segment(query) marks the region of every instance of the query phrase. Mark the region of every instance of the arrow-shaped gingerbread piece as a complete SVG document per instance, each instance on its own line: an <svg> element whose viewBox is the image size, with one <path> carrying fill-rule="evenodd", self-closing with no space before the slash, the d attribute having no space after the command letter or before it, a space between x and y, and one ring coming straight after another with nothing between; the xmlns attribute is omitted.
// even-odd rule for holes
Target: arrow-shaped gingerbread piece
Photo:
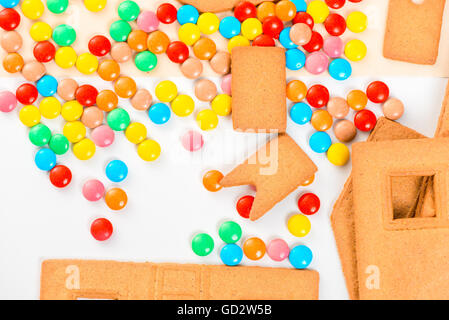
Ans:
<svg viewBox="0 0 449 320"><path fill-rule="evenodd" d="M257 193L252 207L250 213L250 220L254 221L260 218L291 193L296 190L299 186L314 175L317 170L316 166L313 162L288 134L282 134L272 140L254 154L248 158L245 162L238 166L223 178L220 183L223 187L229 187L245 185L252 185L256 187Z"/></svg>

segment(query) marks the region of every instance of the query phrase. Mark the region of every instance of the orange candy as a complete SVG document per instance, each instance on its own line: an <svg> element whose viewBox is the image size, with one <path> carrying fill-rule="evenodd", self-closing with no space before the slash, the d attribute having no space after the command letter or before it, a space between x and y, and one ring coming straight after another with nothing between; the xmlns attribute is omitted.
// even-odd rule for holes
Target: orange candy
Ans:
<svg viewBox="0 0 449 320"><path fill-rule="evenodd" d="M268 17L274 16L276 15L275 11L276 5L272 2L262 2L257 8L257 19L263 22L264 19Z"/></svg>
<svg viewBox="0 0 449 320"><path fill-rule="evenodd" d="M116 94L113 91L109 90L103 90L98 93L96 100L96 103L98 107L102 110L106 112L109 112L113 110L117 107L118 103L118 98Z"/></svg>
<svg viewBox="0 0 449 320"><path fill-rule="evenodd" d="M17 53L10 53L8 54L7 54L3 61L3 66L5 70L9 73L15 73L21 71L23 67L24 63L24 61L21 55Z"/></svg>
<svg viewBox="0 0 449 320"><path fill-rule="evenodd" d="M114 60L110 59L102 61L99 65L97 72L102 79L106 81L113 81L117 79L119 77L120 73L120 67L118 63Z"/></svg>
<svg viewBox="0 0 449 320"><path fill-rule="evenodd" d="M132 78L124 76L122 76L117 79L114 85L114 89L117 95L122 98L128 98L133 97L137 90L137 87L136 83Z"/></svg>
<svg viewBox="0 0 449 320"><path fill-rule="evenodd" d="M275 11L277 17L283 21L290 21L295 17L296 13L296 8L295 4L291 1L287 0L282 0L276 4Z"/></svg>
<svg viewBox="0 0 449 320"><path fill-rule="evenodd" d="M314 128L318 131L326 131L331 128L333 123L333 119L332 117L327 110L317 110L313 112L311 119L311 123Z"/></svg>
<svg viewBox="0 0 449 320"><path fill-rule="evenodd" d="M165 53L170 43L170 39L169 38L164 32L160 31L154 31L148 36L147 41L147 46L149 51L155 54L160 54Z"/></svg>
<svg viewBox="0 0 449 320"><path fill-rule="evenodd" d="M196 42L193 47L193 51L196 57L201 60L209 60L213 58L217 51L216 45L214 41L208 38L202 38Z"/></svg>
<svg viewBox="0 0 449 320"><path fill-rule="evenodd" d="M254 237L255 238L250 238L245 241L243 245L243 251L248 259L253 260L260 260L264 256L266 252L266 248L265 244L260 238Z"/></svg>
<svg viewBox="0 0 449 320"><path fill-rule="evenodd" d="M115 210L117 211L122 209L126 206L128 199L127 195L125 191L119 188L112 188L107 191L105 195L105 201L107 205L110 209Z"/></svg>
<svg viewBox="0 0 449 320"><path fill-rule="evenodd" d="M313 176L309 178L300 185L304 187L311 185L314 181L315 179L315 175L313 175Z"/></svg>
<svg viewBox="0 0 449 320"><path fill-rule="evenodd" d="M305 99L307 92L307 88L306 86L302 81L298 80L291 80L287 85L287 95L288 99L294 102L299 102Z"/></svg>
<svg viewBox="0 0 449 320"><path fill-rule="evenodd" d="M368 102L368 98L364 91L358 90L353 90L348 94L347 99L348 104L350 108L356 111L358 111L362 110L366 107Z"/></svg>
<svg viewBox="0 0 449 320"><path fill-rule="evenodd" d="M203 184L206 189L211 192L216 192L222 189L222 187L219 182L220 182L223 177L224 177L222 173L216 170L211 170L206 173L203 177Z"/></svg>
<svg viewBox="0 0 449 320"><path fill-rule="evenodd" d="M127 41L127 42L131 49L135 51L140 52L145 51L147 48L147 40L148 36L147 33L141 30L133 30L129 35Z"/></svg>

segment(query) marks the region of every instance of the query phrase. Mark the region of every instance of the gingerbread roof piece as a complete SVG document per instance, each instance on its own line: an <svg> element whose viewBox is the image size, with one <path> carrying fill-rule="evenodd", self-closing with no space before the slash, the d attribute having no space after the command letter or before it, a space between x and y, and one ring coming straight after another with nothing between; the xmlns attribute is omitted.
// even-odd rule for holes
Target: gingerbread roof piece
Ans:
<svg viewBox="0 0 449 320"><path fill-rule="evenodd" d="M238 166L221 180L220 184L225 187L245 185L252 185L256 187L257 193L252 207L250 213L250 220L254 221L260 218L270 210L278 203L299 187L301 184L314 175L317 170L316 166L306 154L296 143L291 137L286 134L282 134L272 140L250 157L242 164Z"/></svg>
<svg viewBox="0 0 449 320"><path fill-rule="evenodd" d="M193 5L195 7L201 12L221 12L231 10L242 0L179 0L181 3ZM275 1L273 0L247 0L256 5L260 4L261 2L270 1Z"/></svg>

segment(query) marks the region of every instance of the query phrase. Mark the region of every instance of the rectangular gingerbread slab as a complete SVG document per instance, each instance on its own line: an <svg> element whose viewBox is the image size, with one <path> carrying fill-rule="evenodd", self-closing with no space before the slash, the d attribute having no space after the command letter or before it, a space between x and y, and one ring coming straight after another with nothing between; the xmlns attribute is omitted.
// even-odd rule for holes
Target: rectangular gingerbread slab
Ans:
<svg viewBox="0 0 449 320"><path fill-rule="evenodd" d="M316 271L274 268L250 267L237 267L171 264L136 263L109 261L81 260L48 260L43 262L41 273L41 300L105 299L122 300L184 300L188 299L203 300L312 300L318 299L319 281L319 275Z"/></svg>
<svg viewBox="0 0 449 320"><path fill-rule="evenodd" d="M283 48L267 47L237 47L232 50L232 114L233 126L235 130L241 130L251 132L256 131L268 131L285 132L287 121L286 92L286 75L285 54Z"/></svg>
<svg viewBox="0 0 449 320"><path fill-rule="evenodd" d="M418 64L429 65L435 64L438 56L439 46L444 9L446 0L423 0L421 4L417 4L418 0L390 0L388 14L383 53L386 58Z"/></svg>

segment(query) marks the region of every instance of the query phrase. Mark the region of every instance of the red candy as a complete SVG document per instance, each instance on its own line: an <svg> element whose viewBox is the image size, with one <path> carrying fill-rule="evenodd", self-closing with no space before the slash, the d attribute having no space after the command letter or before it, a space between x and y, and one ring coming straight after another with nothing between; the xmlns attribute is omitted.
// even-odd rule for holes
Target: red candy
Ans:
<svg viewBox="0 0 449 320"><path fill-rule="evenodd" d="M28 83L25 83L21 85L16 89L16 97L19 102L25 105L29 105L35 102L38 96L38 91L36 87L32 84Z"/></svg>
<svg viewBox="0 0 449 320"><path fill-rule="evenodd" d="M72 174L69 168L63 165L56 165L50 172L49 177L50 175L50 180L53 185L58 188L63 188L70 184L70 183L72 179Z"/></svg>
<svg viewBox="0 0 449 320"><path fill-rule="evenodd" d="M167 49L166 53L168 57L172 62L181 64L182 63L188 59L189 55L189 50L187 46L183 42L177 41L173 41L175 42L170 43Z"/></svg>
<svg viewBox="0 0 449 320"><path fill-rule="evenodd" d="M21 18L17 11L11 8L6 8L1 11L0 12L0 27L7 31L11 31L17 28L20 23Z"/></svg>
<svg viewBox="0 0 449 320"><path fill-rule="evenodd" d="M354 123L357 128L358 129L365 132L369 132L369 131L373 130L377 122L377 120L376 116L372 111L364 109L365 110L358 111L355 116L354 119Z"/></svg>
<svg viewBox="0 0 449 320"><path fill-rule="evenodd" d="M268 47L272 47L275 46L275 40L271 37L265 34L261 34L254 39L252 43L252 46Z"/></svg>
<svg viewBox="0 0 449 320"><path fill-rule="evenodd" d="M234 16L241 22L249 18L256 18L257 14L257 10L256 6L252 3L248 1L243 1L245 2L241 2L235 7L234 12Z"/></svg>
<svg viewBox="0 0 449 320"><path fill-rule="evenodd" d="M263 26L263 33L273 38L278 39L281 32L284 28L284 25L282 20L275 16L271 16L273 17L268 17L264 19Z"/></svg>
<svg viewBox="0 0 449 320"><path fill-rule="evenodd" d="M76 99L81 105L86 106L91 106L95 104L98 93L98 90L94 87L90 85L81 85L76 89L75 93Z"/></svg>
<svg viewBox="0 0 449 320"><path fill-rule="evenodd" d="M316 213L317 213L320 208L320 199L315 194L311 193L306 193L299 198L298 203L298 207L301 212L306 215L312 215Z"/></svg>
<svg viewBox="0 0 449 320"><path fill-rule="evenodd" d="M255 197L247 195L249 196L244 196L238 200L237 205L236 203L236 208L240 216L246 219L249 219L251 209L254 201L254 198Z"/></svg>
<svg viewBox="0 0 449 320"><path fill-rule="evenodd" d="M343 7L345 3L346 0L325 0L325 1L329 8L335 9L339 9Z"/></svg>
<svg viewBox="0 0 449 320"><path fill-rule="evenodd" d="M339 36L343 34L345 32L346 28L346 22L345 18L338 14L334 13L333 13L328 16L324 22L324 25L328 33L333 36Z"/></svg>
<svg viewBox="0 0 449 320"><path fill-rule="evenodd" d="M319 32L314 31L313 30L312 35L310 42L306 45L303 46L303 47L306 51L310 53L318 51L322 49L324 42L323 38Z"/></svg>
<svg viewBox="0 0 449 320"><path fill-rule="evenodd" d="M94 220L91 226L91 233L94 238L99 241L104 241L110 238L113 232L113 227L110 221L104 218L101 218Z"/></svg>
<svg viewBox="0 0 449 320"><path fill-rule="evenodd" d="M89 40L88 47L88 48L91 53L96 56L103 56L110 52L111 48L111 44L109 40L109 39L104 36L100 35L98 35L93 37Z"/></svg>
<svg viewBox="0 0 449 320"><path fill-rule="evenodd" d="M383 82L379 81L375 81L370 84L367 88L366 92L369 100L375 103L383 103L388 100L390 94L388 86Z"/></svg>
<svg viewBox="0 0 449 320"><path fill-rule="evenodd" d="M56 49L54 45L51 42L47 41L41 41L36 44L33 50L33 54L37 61L44 63L49 62L55 57Z"/></svg>
<svg viewBox="0 0 449 320"><path fill-rule="evenodd" d="M292 22L294 23L292 24L303 23L307 25L312 29L313 29L314 25L314 21L312 16L309 14L305 12L298 12L294 18Z"/></svg>
<svg viewBox="0 0 449 320"><path fill-rule="evenodd" d="M177 9L173 5L168 3L164 3L159 6L156 13L158 20L162 23L166 24L170 24L176 21L177 17Z"/></svg>
<svg viewBox="0 0 449 320"><path fill-rule="evenodd" d="M308 102L312 107L319 108L326 106L329 101L330 96L329 92L327 88L321 85L312 85L307 92L306 98Z"/></svg>

